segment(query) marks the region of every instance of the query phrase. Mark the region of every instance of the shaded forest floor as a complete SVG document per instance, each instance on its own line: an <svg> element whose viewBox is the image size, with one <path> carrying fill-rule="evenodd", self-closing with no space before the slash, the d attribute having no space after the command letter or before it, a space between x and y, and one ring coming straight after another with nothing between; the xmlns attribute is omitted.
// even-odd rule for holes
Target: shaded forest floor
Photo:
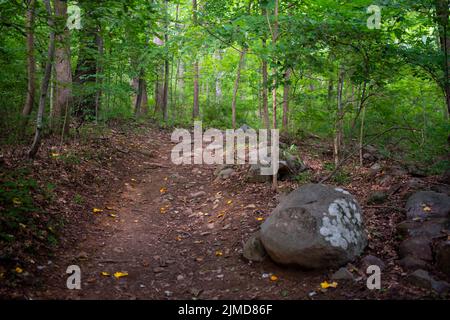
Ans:
<svg viewBox="0 0 450 320"><path fill-rule="evenodd" d="M407 196L416 189L448 188L435 177L413 178L406 172L389 173L385 170L375 173L366 168L347 167L348 178L332 182L350 191L362 205L370 242L365 253L380 257L387 266L382 275L382 290L367 290L364 271L359 260L348 266L357 281L338 281L338 288L320 289L320 282L329 281L334 270L308 271L278 266L269 260L261 263L246 262L242 257L243 244L271 212L285 193L306 182L281 181L279 194L274 193L269 185L245 182L245 167L236 167L236 173L226 180L216 179L216 166L190 165L176 166L169 160L173 144L170 140L170 132L140 125L137 130L123 125L118 129L110 129L75 140L59 148L59 141L47 141L35 162L24 163L20 158L23 150L3 150L1 159L2 183L10 177L10 171L25 170L23 175L38 182L30 191L34 204L43 211L30 219L33 229L26 223L19 223L15 240L0 242L0 296L21 299L294 299L373 299L436 298L433 293L410 286L405 280L406 274L398 265L396 224L404 219L403 207ZM326 162L332 159L321 141L313 140L299 145L302 158L311 169L308 179L314 181L326 174ZM82 268L82 290L66 289L66 267L76 264ZM382 205L368 205L367 200L371 193L380 190L386 191L390 198ZM126 276L118 278L113 276L117 271ZM384 160L384 166L389 165L389 160Z"/></svg>

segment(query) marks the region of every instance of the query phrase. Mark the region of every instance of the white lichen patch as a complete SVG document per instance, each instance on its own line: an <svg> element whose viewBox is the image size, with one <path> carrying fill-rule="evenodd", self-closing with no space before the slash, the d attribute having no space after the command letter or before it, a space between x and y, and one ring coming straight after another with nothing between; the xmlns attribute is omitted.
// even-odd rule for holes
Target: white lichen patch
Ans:
<svg viewBox="0 0 450 320"><path fill-rule="evenodd" d="M324 237L326 241L330 242L332 246L341 248L346 250L350 243L357 244L360 236L361 216L354 201L343 199L337 199L331 203L328 209L328 213L324 213L322 220L322 226L320 229L320 234Z"/></svg>
<svg viewBox="0 0 450 320"><path fill-rule="evenodd" d="M349 195L351 194L347 191L341 188L335 188L335 191L343 193L347 195Z"/></svg>

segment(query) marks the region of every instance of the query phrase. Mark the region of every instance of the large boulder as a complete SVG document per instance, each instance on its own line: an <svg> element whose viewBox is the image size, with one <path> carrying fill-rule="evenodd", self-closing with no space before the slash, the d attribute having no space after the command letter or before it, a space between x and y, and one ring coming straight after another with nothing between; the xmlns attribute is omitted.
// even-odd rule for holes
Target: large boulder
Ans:
<svg viewBox="0 0 450 320"><path fill-rule="evenodd" d="M261 226L261 240L269 256L277 263L288 265L295 265L306 268L319 268L338 267L352 260L362 253L367 243L367 238L365 234L361 208L350 193L342 189L320 184L307 184L289 194L275 209L270 216Z"/></svg>
<svg viewBox="0 0 450 320"><path fill-rule="evenodd" d="M448 195L431 191L421 191L412 195L407 201L405 208L407 212L407 216L409 219L420 218L436 218L441 217L445 218L449 217L450 213L450 198Z"/></svg>

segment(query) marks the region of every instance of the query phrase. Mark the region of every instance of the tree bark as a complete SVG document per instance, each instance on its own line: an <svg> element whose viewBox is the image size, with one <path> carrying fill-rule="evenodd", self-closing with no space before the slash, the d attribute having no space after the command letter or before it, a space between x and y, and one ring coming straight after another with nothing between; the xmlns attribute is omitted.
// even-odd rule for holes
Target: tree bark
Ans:
<svg viewBox="0 0 450 320"><path fill-rule="evenodd" d="M70 46L70 36L69 31L66 27L67 15L67 2L60 0L54 0L55 15L57 20L57 32L55 35L55 84L53 100L53 106L51 114L52 121L52 131L67 133L69 128L69 120L64 118L69 114L68 109L71 103L72 93L71 85L72 85L71 57Z"/></svg>
<svg viewBox="0 0 450 320"><path fill-rule="evenodd" d="M268 107L268 66L267 61L264 57L262 60L262 77L263 81L262 94L262 104L264 124L265 127L268 131L270 128L269 112ZM263 45L265 48L266 44L266 40L263 40Z"/></svg>
<svg viewBox="0 0 450 320"><path fill-rule="evenodd" d="M52 71L52 65L54 57L55 49L55 38L54 25L53 14L50 2L50 0L44 0L44 4L48 15L48 23L50 30L47 59L45 68L44 77L42 81L41 87L41 91L38 110L37 116L35 136L31 147L28 152L28 158L34 158L38 151L40 147L42 136L43 122L43 118L50 79Z"/></svg>
<svg viewBox="0 0 450 320"><path fill-rule="evenodd" d="M450 61L449 56L450 52L450 37L448 28L449 26L449 0L435 0L436 8L436 18L439 28L439 37L441 46L441 50L443 54L444 58L443 65L444 76L443 83L443 90L446 98L447 112L447 117L450 113Z"/></svg>
<svg viewBox="0 0 450 320"><path fill-rule="evenodd" d="M277 71L274 67L272 71L273 78L272 101L272 109L273 114L272 117L272 122L273 129L277 129L277 75ZM274 0L274 17L273 36L272 41L275 46L278 38L278 18L279 2L278 0ZM272 188L276 191L278 189L277 174L273 174L272 184Z"/></svg>
<svg viewBox="0 0 450 320"><path fill-rule="evenodd" d="M342 150L341 149L343 138L343 115L344 117L343 111L342 98L344 82L344 70L339 70L338 82L337 97L337 111L335 127L334 150L334 160L336 167L340 162Z"/></svg>
<svg viewBox="0 0 450 320"><path fill-rule="evenodd" d="M36 61L34 51L34 42L35 44L34 35L35 9L36 4L35 0L28 0L28 3L26 15L26 33L27 37L26 41L27 55L27 91L26 100L23 109L22 114L24 117L28 117L32 110L34 104L36 87ZM27 124L25 122L24 126Z"/></svg>
<svg viewBox="0 0 450 320"><path fill-rule="evenodd" d="M289 108L289 98L290 84L289 84L291 73L291 69L287 69L284 75L284 80L283 101L283 112L282 127L283 131L287 132L288 128Z"/></svg>
<svg viewBox="0 0 450 320"><path fill-rule="evenodd" d="M195 57L194 66L193 65L194 77L194 81L193 112L193 119L198 118L199 114L199 66L198 57ZM192 0L193 16L193 25L196 26L197 24L197 0Z"/></svg>
<svg viewBox="0 0 450 320"><path fill-rule="evenodd" d="M240 54L240 58L238 66L237 71L236 77L234 85L232 103L232 123L233 129L236 129L236 108L237 96L239 85L241 75L241 71L243 67L244 63L245 56L247 49L243 48Z"/></svg>

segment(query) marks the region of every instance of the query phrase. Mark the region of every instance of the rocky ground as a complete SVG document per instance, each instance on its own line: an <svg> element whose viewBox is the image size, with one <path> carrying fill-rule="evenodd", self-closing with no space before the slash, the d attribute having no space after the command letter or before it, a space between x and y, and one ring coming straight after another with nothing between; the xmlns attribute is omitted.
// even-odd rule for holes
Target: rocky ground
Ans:
<svg viewBox="0 0 450 320"><path fill-rule="evenodd" d="M363 299L448 298L448 229L448 184L437 177L422 177L414 170L407 170L376 155L376 150L368 150L365 167L359 168L350 163L342 169L349 174L345 179L335 178L327 183L351 192L362 208L368 244L361 255L342 267L333 266L316 270L306 270L293 266L287 267L274 263L269 257L260 262L253 262L243 257L243 245L256 233L277 205L285 200L286 194L309 182L316 182L328 174L329 155L325 144L315 140L297 145L304 166L310 168L296 180L280 181L278 194L272 191L270 184L249 179L248 167L218 168L214 166L185 165L177 166L170 161L170 151L174 145L170 140L170 133L153 128L143 127L136 131L125 129L107 130L97 139L93 135L56 149L50 141L34 163L19 164L20 151L5 150L2 154L2 179L6 179L6 172L26 166L40 186L50 182L54 184L52 200L35 195L34 200L49 213L51 218L60 217L66 222L55 233L59 234L57 244L51 246L42 242L32 253L22 247L33 233L23 231L23 240L13 244L2 242L0 254L0 295L7 298L26 299L333 299ZM375 264L382 268L382 290L369 290L366 285L366 267ZM77 264L82 270L82 290L66 289L66 267ZM433 190L441 193L437 201L434 193L422 194L405 204L409 197L419 190Z"/></svg>

